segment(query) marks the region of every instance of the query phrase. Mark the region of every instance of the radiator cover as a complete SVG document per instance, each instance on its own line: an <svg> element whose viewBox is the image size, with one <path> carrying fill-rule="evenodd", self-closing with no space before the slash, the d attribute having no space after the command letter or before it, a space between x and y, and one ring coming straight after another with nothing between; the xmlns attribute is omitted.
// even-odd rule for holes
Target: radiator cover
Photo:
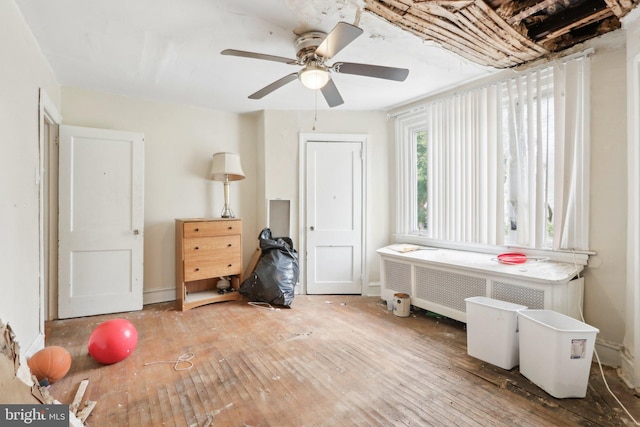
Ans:
<svg viewBox="0 0 640 427"><path fill-rule="evenodd" d="M381 296L385 299L391 299L395 293L405 293L410 295L412 305L461 321L466 323L466 297L484 296L526 306L531 309L547 309L556 311L579 319L583 295L584 279L576 277L576 271L565 264L548 262L543 266L533 264L527 268L512 266L504 268L491 259L490 255L459 251L446 250L399 253L384 248L377 251L381 257Z"/></svg>

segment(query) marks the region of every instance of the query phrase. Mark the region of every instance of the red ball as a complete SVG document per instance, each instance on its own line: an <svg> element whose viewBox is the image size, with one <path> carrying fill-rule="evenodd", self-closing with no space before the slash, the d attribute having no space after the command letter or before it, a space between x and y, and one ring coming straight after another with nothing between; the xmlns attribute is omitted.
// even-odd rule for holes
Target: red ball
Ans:
<svg viewBox="0 0 640 427"><path fill-rule="evenodd" d="M35 375L39 382L46 378L51 384L63 378L68 372L71 366L72 358L68 351L62 347L58 346L49 346L35 353L27 362L32 374Z"/></svg>
<svg viewBox="0 0 640 427"><path fill-rule="evenodd" d="M125 319L114 319L103 322L94 329L89 338L88 347L89 354L98 362L104 364L112 364L123 360L131 354L137 345L138 335L136 330L132 323Z"/></svg>

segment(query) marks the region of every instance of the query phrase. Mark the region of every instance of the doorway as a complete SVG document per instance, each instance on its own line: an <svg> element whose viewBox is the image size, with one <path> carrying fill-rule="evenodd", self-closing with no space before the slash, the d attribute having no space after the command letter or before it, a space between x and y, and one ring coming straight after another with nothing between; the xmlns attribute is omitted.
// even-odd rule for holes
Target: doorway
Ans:
<svg viewBox="0 0 640 427"><path fill-rule="evenodd" d="M65 318L139 310L143 303L144 191L144 136L140 133L81 127L64 125L60 127L58 203L59 208L58 235L58 318Z"/></svg>
<svg viewBox="0 0 640 427"><path fill-rule="evenodd" d="M44 89L40 89L39 110L39 166L40 172L39 195L39 254L40 300L41 334L44 335L44 321L57 318L57 227L58 149L58 135L62 117Z"/></svg>
<svg viewBox="0 0 640 427"><path fill-rule="evenodd" d="M301 277L306 294L362 294L365 253L364 219L365 157L366 136L360 135L332 135L309 134L301 136L301 167L303 168L301 188L301 214L303 254L301 266Z"/></svg>

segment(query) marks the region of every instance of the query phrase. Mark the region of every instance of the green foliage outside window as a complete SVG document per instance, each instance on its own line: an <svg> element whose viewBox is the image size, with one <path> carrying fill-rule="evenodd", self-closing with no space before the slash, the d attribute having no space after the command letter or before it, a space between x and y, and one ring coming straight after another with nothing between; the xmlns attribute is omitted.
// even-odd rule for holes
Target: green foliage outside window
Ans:
<svg viewBox="0 0 640 427"><path fill-rule="evenodd" d="M423 130L416 132L416 146L417 168L417 207L418 229L420 230L427 229L427 197L428 195L427 190L428 186L427 177L427 132Z"/></svg>

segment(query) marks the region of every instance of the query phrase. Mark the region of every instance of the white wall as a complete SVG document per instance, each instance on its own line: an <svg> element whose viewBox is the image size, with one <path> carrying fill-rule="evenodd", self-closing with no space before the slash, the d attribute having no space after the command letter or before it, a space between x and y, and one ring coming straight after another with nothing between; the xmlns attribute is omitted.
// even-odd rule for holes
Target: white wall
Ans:
<svg viewBox="0 0 640 427"><path fill-rule="evenodd" d="M292 203L292 236L295 246L299 246L301 226L298 219L301 202L299 198L300 175L299 140L300 133L367 134L366 161L367 172L365 193L366 231L366 268L363 292L368 293L367 284L379 281L379 261L376 249L389 244L390 229L388 192L389 184L389 166L390 142L387 136L387 120L385 112L355 112L337 111L318 111L315 124L313 111L300 112L268 111L264 112L264 181L265 195L259 195L263 200L275 198L290 199ZM260 225L265 224L266 219Z"/></svg>
<svg viewBox="0 0 640 427"><path fill-rule="evenodd" d="M245 265L255 247L253 240L256 233L256 129L257 115L241 115L173 104L148 101L76 88L62 87L62 107L63 123L69 125L140 132L145 134L145 180L144 281L145 303L175 299L174 219L178 218L219 217L223 206L223 183L208 180L212 156L216 151L239 152L246 180L231 182L230 203L237 217L243 219L243 248Z"/></svg>
<svg viewBox="0 0 640 427"><path fill-rule="evenodd" d="M636 387L636 392L640 392L640 9L636 9L623 20L623 26L627 31L627 54L626 58L627 76L627 113L628 193L628 211L627 271L626 310L625 317L627 326L624 339L624 349L620 371L623 379L632 387Z"/></svg>
<svg viewBox="0 0 640 427"><path fill-rule="evenodd" d="M62 112L64 124L141 132L145 134L145 276L144 281L145 303L174 299L174 219L182 217L218 216L222 205L222 184L206 180L212 153L219 151L238 151L241 156L246 179L231 184L231 202L237 216L243 218L243 240L245 266L258 243L258 233L266 224L266 200L270 198L290 199L292 206L292 237L296 246L300 241L298 233L299 185L299 132L311 132L314 113L274 111L241 115L136 99L78 88L62 87ZM358 133L368 135L367 160L368 165L367 210L368 214L367 244L368 280L379 281L379 263L375 250L388 243L388 146L386 116L383 112L327 112L318 112L317 133Z"/></svg>
<svg viewBox="0 0 640 427"><path fill-rule="evenodd" d="M2 55L2 64L0 68L0 137L2 152L0 159L0 221L3 225L0 237L0 318L13 328L24 353L34 351L33 345L39 342L43 344L44 320L40 318L39 237L39 187L36 181L39 165L38 107L39 88L44 88L54 104L59 105L59 87L51 70L13 0L0 0L0 51Z"/></svg>
<svg viewBox="0 0 640 427"><path fill-rule="evenodd" d="M620 356L619 351L625 332L626 248L627 231L626 220L627 197L626 108L626 94L625 35L623 31L617 31L595 40L590 45L596 50L592 58L591 107L591 149L590 240L590 249L598 254L591 258L585 273L584 315L587 323L599 328L598 341L598 350L601 357L608 365L620 366Z"/></svg>

